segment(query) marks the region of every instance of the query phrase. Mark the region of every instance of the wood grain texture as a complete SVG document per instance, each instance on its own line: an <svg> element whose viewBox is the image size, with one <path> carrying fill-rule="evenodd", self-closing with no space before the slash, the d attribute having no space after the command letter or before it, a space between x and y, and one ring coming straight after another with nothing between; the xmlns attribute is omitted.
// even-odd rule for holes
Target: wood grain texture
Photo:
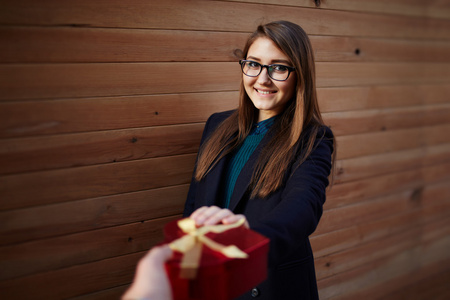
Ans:
<svg viewBox="0 0 450 300"><path fill-rule="evenodd" d="M121 129L145 127L205 122L209 116L215 112L235 109L238 104L238 91L227 92L195 93L181 94L111 97L26 101L0 102L1 134L3 138L52 134L98 131L102 130Z"/></svg>
<svg viewBox="0 0 450 300"><path fill-rule="evenodd" d="M446 186L449 182L449 180L435 183L421 187L419 191L416 189L405 190L385 196L353 204L338 208L326 210L326 215L316 230L315 234L318 235L333 231L384 218L393 214L397 214L412 209L416 206L420 206L427 202L433 202L434 205L440 204L445 207L450 204L447 197L450 193L450 188Z"/></svg>
<svg viewBox="0 0 450 300"><path fill-rule="evenodd" d="M142 160L130 162L121 162L109 164L30 173L16 175L4 176L0 182L0 192L3 196L0 200L0 210L18 208L70 201L142 190L189 183L192 175L196 154L191 154Z"/></svg>
<svg viewBox="0 0 450 300"><path fill-rule="evenodd" d="M362 243L357 246L344 251L333 254L316 260L316 272L318 280L329 277L335 274L347 271L362 265L368 264L372 261L388 257L404 252L408 251L408 249L417 247L430 241L438 243L442 243L442 245L448 245L450 241L447 236L450 231L442 226L448 223L440 219L439 221L417 226L411 224L410 228L398 234L393 234L382 239L366 243Z"/></svg>
<svg viewBox="0 0 450 300"><path fill-rule="evenodd" d="M180 218L180 214L175 216L112 227L96 230L83 232L46 239L42 239L25 243L2 247L0 247L0 251L2 259L2 268L0 272L0 280L6 280L69 267L73 265L83 264L91 262L147 250L159 243L163 241L164 237L162 232L166 223Z"/></svg>
<svg viewBox="0 0 450 300"><path fill-rule="evenodd" d="M404 232L414 226L420 226L438 220L444 220L449 216L445 211L449 204L441 201L441 203L421 207L417 206L397 214L387 214L384 217L370 221L361 223L355 226L351 226L322 234L314 235L311 239L313 250L317 259L324 257L325 260L329 255L350 249L359 245L376 240L380 241L390 236ZM324 267L328 267L326 261Z"/></svg>
<svg viewBox="0 0 450 300"><path fill-rule="evenodd" d="M449 139L446 135L442 135L442 130L448 130L450 127L449 123L444 125L419 127L413 128L388 131L374 132L366 132L361 134L337 137L336 139L340 148L338 156L341 159L345 159L352 158L380 153L385 153L431 146L448 143Z"/></svg>
<svg viewBox="0 0 450 300"><path fill-rule="evenodd" d="M413 247L408 251L396 252L393 256L384 257L343 273L338 276L329 277L319 281L319 296L322 299L359 299L364 295L368 297L369 292L373 292L378 285L378 290L376 294L371 294L370 297L383 297L390 292L379 288L388 284L392 280L403 277L406 282L409 275L411 281L417 280L418 275L423 271L428 271L427 275L444 271L449 261L444 249L448 244L448 236L447 238L434 240L426 244Z"/></svg>
<svg viewBox="0 0 450 300"><path fill-rule="evenodd" d="M388 131L422 127L426 128L435 125L447 124L450 120L450 102L449 104L426 106L411 106L407 108L361 110L356 113L353 111L346 112L324 113L322 115L326 123L332 128L333 132L336 136L373 132Z"/></svg>
<svg viewBox="0 0 450 300"><path fill-rule="evenodd" d="M225 1L230 1L266 4L307 7L315 8L352 11L359 12L365 12L387 14L400 15L450 19L450 4L446 1L425 2L420 0L401 0L393 2L388 0L369 0L364 2L356 0L313 1L311 0L286 0L281 2L276 0L222 0Z"/></svg>
<svg viewBox="0 0 450 300"><path fill-rule="evenodd" d="M400 192L400 191L414 189L416 194L420 194L425 184L436 181L449 179L450 175L448 171L450 166L450 162L445 162L439 163L432 165L428 165L424 167L420 167L416 164L410 169L398 172L391 172L387 174L381 174L372 176L365 178L355 178L355 180L342 183L336 183L328 189L327 196L327 200L325 204L325 210L357 203L368 199Z"/></svg>
<svg viewBox="0 0 450 300"><path fill-rule="evenodd" d="M139 259L145 255L145 251L103 260L81 265L75 265L70 267L15 279L7 280L0 282L0 288L5 298L17 297L26 299L31 297L37 299L65 299L83 295L101 290L105 290L126 284L129 284L132 280L136 265ZM52 289L47 288L49 283L52 283ZM75 280L67 280L72 277ZM25 285L29 289L23 289ZM77 284L74 284L76 278Z"/></svg>
<svg viewBox="0 0 450 300"><path fill-rule="evenodd" d="M48 0L42 1L38 4L29 0L15 1L3 1L3 9L0 16L2 24L15 25L38 25L122 28L149 28L243 32L252 32L257 25L275 20L285 19L301 24L308 34L350 36L383 37L397 38L446 40L450 39L449 27L450 21L442 19L418 18L403 16L363 13L358 13L342 10L321 10L299 7L289 7L278 5L257 5L249 3L238 3L218 1L188 1L176 0L144 2L136 0L125 3L119 1L107 2L92 2L85 0L76 2Z"/></svg>
<svg viewBox="0 0 450 300"><path fill-rule="evenodd" d="M84 166L166 156L193 153L197 152L204 123L195 124L168 126L147 127L143 128L44 136L4 140L0 149L0 175L6 175L26 172ZM445 123L450 120L450 105L429 106L379 110L360 111L356 116L353 112L323 113L326 122L333 130L339 145L339 155L341 159L373 154L380 152L393 151L441 143L450 142L449 137L440 133L450 130L450 125Z"/></svg>
<svg viewBox="0 0 450 300"><path fill-rule="evenodd" d="M4 245L55 236L91 230L128 223L137 220L146 220L181 213L187 193L188 185L176 186L81 200L15 210L0 212L0 217L4 221L0 232L3 238L0 242ZM340 207L356 204L367 200L384 197L390 194L396 194L405 191L412 191L411 195L422 195L424 186L440 180L450 179L448 171L449 163L373 177L334 185L328 192L327 201L325 205L325 218L328 210Z"/></svg>
<svg viewBox="0 0 450 300"><path fill-rule="evenodd" d="M117 63L67 64L19 64L5 65L0 68L0 88L5 92L0 95L0 100L62 98L104 96L121 96L174 93L225 91L234 91L239 89L239 82L241 75L237 62L197 63L186 63L144 63L122 64ZM316 63L317 77L317 87L324 87L366 86L393 84L428 84L433 83L450 84L450 64L419 63L415 64L407 63L328 63Z"/></svg>
<svg viewBox="0 0 450 300"><path fill-rule="evenodd" d="M362 87L345 87L321 88L317 90L321 112L323 113L332 112L340 112L353 111L356 116L360 110L381 109L414 106L432 104L441 104L450 102L447 96L450 92L450 84L432 84L428 85L418 84L416 85L381 85Z"/></svg>
<svg viewBox="0 0 450 300"><path fill-rule="evenodd" d="M386 175L390 173L414 169L419 166L429 166L435 164L442 164L450 161L450 144L439 144L434 146L424 147L387 153L380 153L367 156L338 160L336 164L336 172L335 183L348 182L354 180L380 175Z"/></svg>
<svg viewBox="0 0 450 300"><path fill-rule="evenodd" d="M26 27L15 26L6 28L0 28L0 38L4 41L0 46L0 63L65 63L108 62L162 62L183 61L187 62L224 61L235 61L240 58L238 50L244 48L248 33L203 31L101 28L67 27L62 26L54 27ZM314 51L316 62L341 62L346 61L361 62L365 61L378 62L450 62L450 42L434 41L419 41L404 39L371 38L311 35L310 38Z"/></svg>
<svg viewBox="0 0 450 300"><path fill-rule="evenodd" d="M28 242L40 239L77 233L120 225L165 217L182 213L189 185L179 185L135 192L125 193L54 204L0 212L3 223L0 228L2 236L1 245L5 245Z"/></svg>
<svg viewBox="0 0 450 300"><path fill-rule="evenodd" d="M144 127L204 122L214 112L235 109L238 104L238 91L229 92L214 92L160 95L86 98L22 101L0 102L0 137L5 138L42 135ZM402 112L401 108L407 111L416 111L419 118L427 117L420 115L420 108L423 104L425 109L435 108L442 104L449 103L447 95L450 91L450 85L444 84L435 84L431 85L414 85L319 88L318 95L321 109L328 123L341 116L349 116L354 119L358 119L360 111L365 110L371 111L373 116L378 113ZM347 124L336 119L334 131ZM353 130L359 130L359 127L352 127ZM414 125L414 117L410 123ZM384 127L379 124L379 130ZM402 123L397 121L398 126Z"/></svg>
<svg viewBox="0 0 450 300"><path fill-rule="evenodd" d="M450 65L450 1L390 0L277 1L273 0L203 0L131 1L3 0L0 7L0 225L0 288L3 299L118 299L131 282L136 264L149 248L161 241L164 224L181 216L205 120L214 112L235 109L238 105L241 74L237 61L247 36L260 24L282 18L300 24L309 35L315 54L319 104L326 124L331 126L337 140L337 159L333 186L328 189L322 219L311 238L321 299L448 299L450 294L446 284L449 278L450 160Z"/></svg>
<svg viewBox="0 0 450 300"><path fill-rule="evenodd" d="M0 162L2 166L0 174L8 174L75 167L120 162L143 159L194 153L197 152L204 124L196 124L154 127L135 129L127 129L116 131L105 131L64 135L5 140L0 150Z"/></svg>
<svg viewBox="0 0 450 300"><path fill-rule="evenodd" d="M76 300L100 300L119 299L125 293L129 286L129 284L128 284L120 286L92 293L86 294L79 296L71 298L71 299Z"/></svg>
<svg viewBox="0 0 450 300"><path fill-rule="evenodd" d="M3 100L26 99L68 98L77 97L106 96L124 96L169 93L203 92L208 91L229 91L238 89L240 74L239 67L237 63L214 63L212 68L212 63L144 63L122 64L118 63L108 64L60 64L4 65L0 70L0 88L4 89Z"/></svg>

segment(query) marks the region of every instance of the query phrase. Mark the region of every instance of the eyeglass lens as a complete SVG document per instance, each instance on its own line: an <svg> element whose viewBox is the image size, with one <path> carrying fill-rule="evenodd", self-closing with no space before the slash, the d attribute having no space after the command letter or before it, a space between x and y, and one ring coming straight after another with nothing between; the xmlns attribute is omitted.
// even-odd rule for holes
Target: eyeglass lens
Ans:
<svg viewBox="0 0 450 300"><path fill-rule="evenodd" d="M286 66L274 64L275 65L264 66L265 67L267 68L269 77L275 80L282 81L286 80L288 77L290 73L289 69ZM242 70L244 74L248 76L255 77L259 75L262 71L263 66L256 62L250 61L242 61Z"/></svg>

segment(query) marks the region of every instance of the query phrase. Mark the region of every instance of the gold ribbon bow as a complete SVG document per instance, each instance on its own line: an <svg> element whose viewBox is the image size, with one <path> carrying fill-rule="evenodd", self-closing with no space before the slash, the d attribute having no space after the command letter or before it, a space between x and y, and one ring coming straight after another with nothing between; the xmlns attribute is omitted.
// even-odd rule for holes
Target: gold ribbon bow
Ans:
<svg viewBox="0 0 450 300"><path fill-rule="evenodd" d="M197 228L193 219L187 218L178 221L178 225L182 231L187 234L169 244L169 247L184 254L180 266L180 277L188 279L192 279L196 277L201 255L202 245L204 245L230 258L248 258L247 254L234 245L225 246L214 241L205 235L210 232L217 233L221 233L233 228L236 228L244 224L245 220L243 219L235 223L227 225L209 225Z"/></svg>

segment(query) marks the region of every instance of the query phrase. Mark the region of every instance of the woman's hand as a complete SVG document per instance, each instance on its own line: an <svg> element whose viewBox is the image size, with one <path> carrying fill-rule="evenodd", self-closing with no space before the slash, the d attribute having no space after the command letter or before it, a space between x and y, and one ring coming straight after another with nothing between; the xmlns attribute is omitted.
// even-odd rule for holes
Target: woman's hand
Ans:
<svg viewBox="0 0 450 300"><path fill-rule="evenodd" d="M197 226L210 225L214 225L222 223L225 224L232 224L237 222L242 219L245 219L244 225L249 229L249 225L244 215L240 214L235 214L228 209L223 209L216 206L209 207L205 206L198 209L191 214L190 218L195 220Z"/></svg>

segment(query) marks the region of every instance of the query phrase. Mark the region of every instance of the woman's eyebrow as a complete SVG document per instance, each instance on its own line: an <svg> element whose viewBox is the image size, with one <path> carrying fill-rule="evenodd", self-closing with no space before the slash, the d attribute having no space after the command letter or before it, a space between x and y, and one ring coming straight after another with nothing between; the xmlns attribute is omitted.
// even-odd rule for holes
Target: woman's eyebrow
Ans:
<svg viewBox="0 0 450 300"><path fill-rule="evenodd" d="M289 65L291 65L290 61L282 59L277 59L279 60L272 60L271 63L283 63Z"/></svg>
<svg viewBox="0 0 450 300"><path fill-rule="evenodd" d="M276 60L271 60L270 64L279 63L288 64L286 65L291 65L290 61L282 59L274 59ZM246 58L250 60L260 61L262 60L256 57L250 56Z"/></svg>
<svg viewBox="0 0 450 300"><path fill-rule="evenodd" d="M260 59L256 57L250 56L249 56L245 59L250 60L250 59L253 60L260 61Z"/></svg>

